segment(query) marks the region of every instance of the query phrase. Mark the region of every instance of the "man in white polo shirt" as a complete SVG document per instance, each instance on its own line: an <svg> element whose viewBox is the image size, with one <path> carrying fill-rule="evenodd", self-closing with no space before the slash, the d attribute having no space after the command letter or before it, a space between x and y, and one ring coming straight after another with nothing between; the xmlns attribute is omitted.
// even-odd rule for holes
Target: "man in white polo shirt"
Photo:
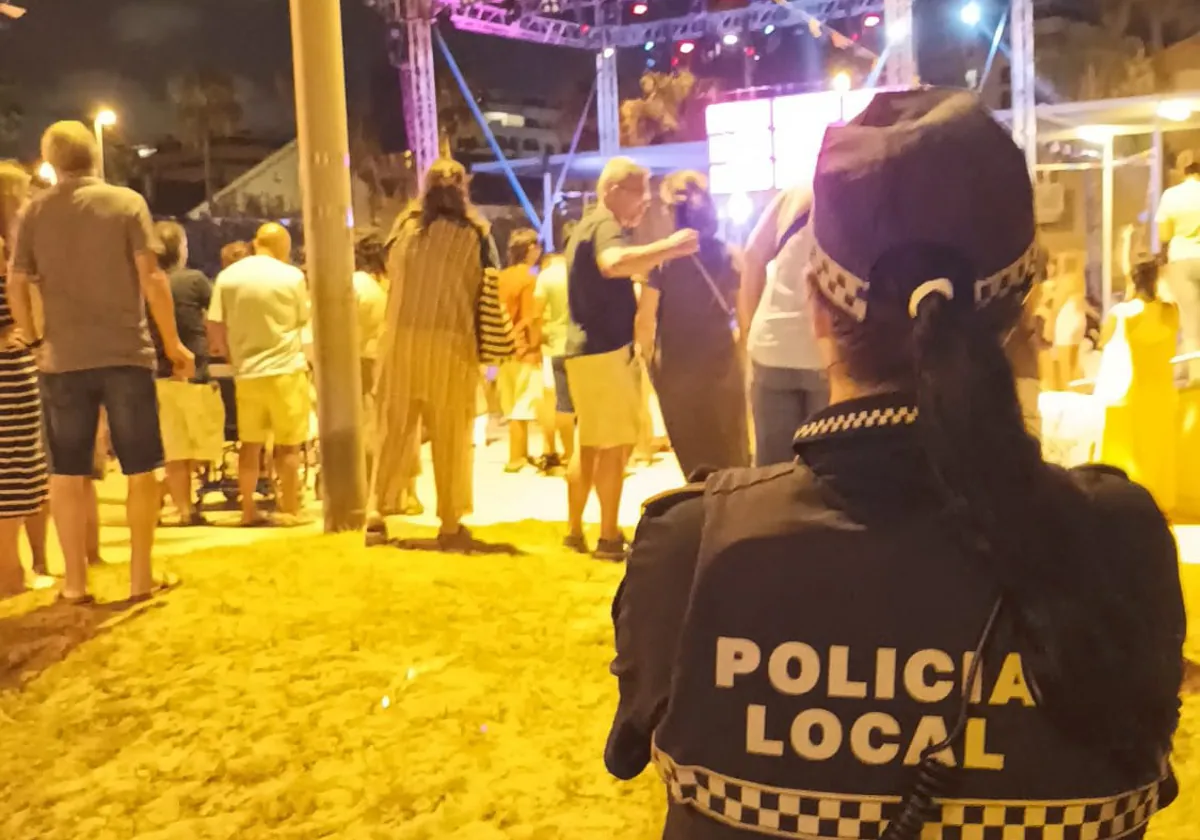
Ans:
<svg viewBox="0 0 1200 840"><path fill-rule="evenodd" d="M1167 278L1170 291L1180 308L1181 343L1183 353L1200 353L1200 163L1193 163L1185 168L1183 182L1165 191L1161 198L1156 218L1162 248L1168 259ZM1200 383L1200 360L1187 362L1189 383Z"/></svg>
<svg viewBox="0 0 1200 840"><path fill-rule="evenodd" d="M294 524L299 521L300 450L309 435L310 395L302 333L311 315L304 273L290 264L291 238L285 227L270 222L259 229L254 242L254 255L235 263L217 276L208 316L213 355L229 357L235 372L239 449L239 485L244 526L255 526L267 522L258 515L254 497L264 446L272 439L278 483L277 504L281 524Z"/></svg>

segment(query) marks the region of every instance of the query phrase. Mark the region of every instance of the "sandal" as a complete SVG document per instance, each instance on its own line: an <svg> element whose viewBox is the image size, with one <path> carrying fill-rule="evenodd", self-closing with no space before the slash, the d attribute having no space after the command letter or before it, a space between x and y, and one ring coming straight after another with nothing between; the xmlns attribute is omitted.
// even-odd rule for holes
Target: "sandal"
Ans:
<svg viewBox="0 0 1200 840"><path fill-rule="evenodd" d="M386 545L388 542L388 536L386 522L381 518L375 518L368 522L365 531L365 547L371 548Z"/></svg>
<svg viewBox="0 0 1200 840"><path fill-rule="evenodd" d="M176 588L181 585L182 581L178 576L170 573L166 573L155 580L149 592L131 595L128 601L131 604L143 603L152 599L153 597L164 594Z"/></svg>
<svg viewBox="0 0 1200 840"><path fill-rule="evenodd" d="M61 592L56 597L56 602L67 606L76 607L94 605L96 601L95 597L90 594L85 594L80 596L70 597Z"/></svg>

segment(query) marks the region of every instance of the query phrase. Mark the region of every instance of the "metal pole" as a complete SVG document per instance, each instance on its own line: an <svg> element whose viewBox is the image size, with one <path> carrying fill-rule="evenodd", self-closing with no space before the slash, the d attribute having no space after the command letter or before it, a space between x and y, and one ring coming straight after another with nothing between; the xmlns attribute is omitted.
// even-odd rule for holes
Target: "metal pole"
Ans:
<svg viewBox="0 0 1200 840"><path fill-rule="evenodd" d="M599 153L605 157L618 155L620 148L620 109L616 49L609 47L596 54L597 106L597 121L599 132Z"/></svg>
<svg viewBox="0 0 1200 840"><path fill-rule="evenodd" d="M575 130L566 159L556 181L553 194L555 205L561 197L564 184L571 166L574 161L590 109L597 92L598 80L594 80Z"/></svg>
<svg viewBox="0 0 1200 840"><path fill-rule="evenodd" d="M363 408L353 275L352 208L340 0L290 0L298 136L307 258L314 309L315 366L317 381L325 531L330 532L360 529L364 524L366 503L365 458L361 433Z"/></svg>
<svg viewBox="0 0 1200 840"><path fill-rule="evenodd" d="M543 212L540 239L545 252L550 253L554 252L553 221L555 198L553 192L553 178L547 157L546 166L543 173Z"/></svg>
<svg viewBox="0 0 1200 840"><path fill-rule="evenodd" d="M909 87L918 83L918 76L915 47L915 34L913 14L913 0L884 0L884 17L889 50L891 54L889 60L880 62L884 67L884 77L887 85L893 87Z"/></svg>
<svg viewBox="0 0 1200 840"><path fill-rule="evenodd" d="M106 180L105 167L105 156L103 127L98 117L93 120L93 127L98 148L98 168L97 175L101 181Z"/></svg>
<svg viewBox="0 0 1200 840"><path fill-rule="evenodd" d="M1036 168L1038 147L1038 128L1036 110L1036 76L1034 64L1034 25L1032 0L1013 0L1011 14L1011 75L1013 130L1014 139L1024 150L1029 171L1032 176Z"/></svg>
<svg viewBox="0 0 1200 840"><path fill-rule="evenodd" d="M1157 256L1162 248L1157 224L1155 220L1164 187L1164 162L1163 133L1161 127L1156 125L1153 134L1152 148L1150 156L1148 220L1150 253Z"/></svg>
<svg viewBox="0 0 1200 840"><path fill-rule="evenodd" d="M1114 208L1114 137L1107 137L1104 143L1103 150L1102 192L1102 225L1101 236L1103 253L1101 262L1102 272L1102 295L1103 311L1107 314L1113 303L1113 252L1115 247L1113 226Z"/></svg>

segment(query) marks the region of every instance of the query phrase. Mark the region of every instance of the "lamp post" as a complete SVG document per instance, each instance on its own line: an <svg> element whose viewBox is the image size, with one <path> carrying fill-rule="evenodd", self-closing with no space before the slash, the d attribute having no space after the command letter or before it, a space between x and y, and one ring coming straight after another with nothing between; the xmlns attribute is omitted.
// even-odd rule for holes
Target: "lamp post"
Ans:
<svg viewBox="0 0 1200 840"><path fill-rule="evenodd" d="M98 162L98 175L101 180L105 180L104 128L117 125L117 117L115 112L107 108L102 108L95 115L93 125L99 153Z"/></svg>
<svg viewBox="0 0 1200 840"><path fill-rule="evenodd" d="M366 482L362 430L362 385L357 343L357 314L352 279L353 270L352 211L343 48L339 0L290 0L298 137L307 257L314 307L315 370L317 381L325 531L332 532L361 529L366 513Z"/></svg>

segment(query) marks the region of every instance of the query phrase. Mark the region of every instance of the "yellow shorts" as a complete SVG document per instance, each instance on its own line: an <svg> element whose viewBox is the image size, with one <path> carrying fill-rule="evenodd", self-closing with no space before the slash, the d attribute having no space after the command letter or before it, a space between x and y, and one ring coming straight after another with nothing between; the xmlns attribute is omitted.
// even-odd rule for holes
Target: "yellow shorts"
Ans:
<svg viewBox="0 0 1200 840"><path fill-rule="evenodd" d="M515 421L531 421L537 419L537 409L543 395L540 365L508 359L499 368L497 377L501 407L505 417Z"/></svg>
<svg viewBox="0 0 1200 840"><path fill-rule="evenodd" d="M580 446L600 449L634 446L638 443L643 411L642 369L630 346L609 353L570 357L565 360L569 391L577 418Z"/></svg>
<svg viewBox="0 0 1200 840"><path fill-rule="evenodd" d="M297 446L309 440L311 401L307 374L304 370L286 374L249 378L239 378L236 382L236 397L239 441L246 443L266 444L269 440L280 446Z"/></svg>
<svg viewBox="0 0 1200 840"><path fill-rule="evenodd" d="M166 462L193 461L215 462L220 460L224 443L224 407L217 383L200 384L168 379L158 379L156 383L161 434Z"/></svg>

